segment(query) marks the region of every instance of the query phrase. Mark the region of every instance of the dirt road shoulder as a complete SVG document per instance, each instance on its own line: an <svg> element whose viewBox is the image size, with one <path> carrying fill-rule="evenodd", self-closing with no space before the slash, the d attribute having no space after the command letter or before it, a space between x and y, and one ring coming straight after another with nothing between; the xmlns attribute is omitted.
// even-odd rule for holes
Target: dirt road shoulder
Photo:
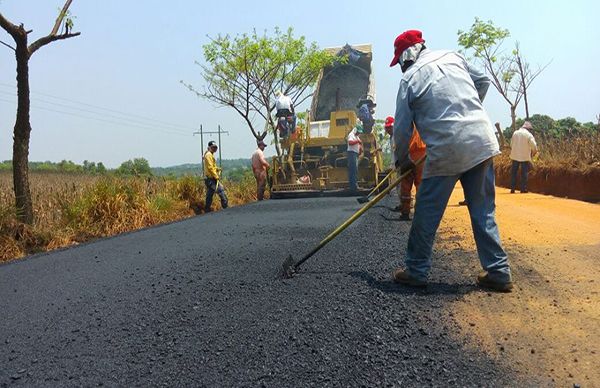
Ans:
<svg viewBox="0 0 600 388"><path fill-rule="evenodd" d="M536 194L510 194L507 189L497 188L497 218L503 242L509 254L517 287L512 294L491 297L487 294L473 293L451 306L455 318L463 329L462 334L471 337L473 346L483 349L492 359L509 364L519 372L548 377L559 386L588 385L600 382L600 269L600 205ZM461 188L456 188L440 228L438 248L455 251L462 250L473 256L475 249L467 208L456 205L463 199ZM470 258L464 261L465 271L473 271L479 264Z"/></svg>

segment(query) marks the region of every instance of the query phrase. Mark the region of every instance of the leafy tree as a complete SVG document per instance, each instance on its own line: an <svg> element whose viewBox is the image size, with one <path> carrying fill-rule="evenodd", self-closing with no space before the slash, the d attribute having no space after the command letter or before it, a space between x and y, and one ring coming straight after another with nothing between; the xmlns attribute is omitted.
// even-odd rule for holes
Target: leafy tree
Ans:
<svg viewBox="0 0 600 388"><path fill-rule="evenodd" d="M125 161L117 168L116 173L122 175L147 176L152 175L152 171L148 161L144 158L134 158L136 159Z"/></svg>
<svg viewBox="0 0 600 388"><path fill-rule="evenodd" d="M94 162L90 162L86 160L84 160L83 163L83 171L90 173L95 173L96 171L96 163Z"/></svg>
<svg viewBox="0 0 600 388"><path fill-rule="evenodd" d="M536 137L543 138L563 138L576 137L582 135L587 135L600 134L600 128L595 124L593 122L581 123L572 117L568 117L556 120L547 115L535 114L526 120L531 121L533 128L533 132ZM512 127L508 127L504 131L505 136L509 139L512 135L513 131ZM520 118L515 121L518 128L524 123L525 119Z"/></svg>
<svg viewBox="0 0 600 388"><path fill-rule="evenodd" d="M322 68L335 62L334 56L318 48L315 42L308 45L304 37L295 38L291 26L286 32L275 27L273 35L261 34L254 31L250 34L244 34L233 37L226 35L219 35L203 47L205 64L200 64L205 85L199 92L192 85L184 84L190 91L219 105L231 107L242 117L257 140L263 140L270 129L274 135L277 153L281 155L276 129L276 123L271 113L275 108L273 96L276 90L280 90L291 98L296 107L312 95L311 90L315 83ZM261 130L261 121L264 126Z"/></svg>
<svg viewBox="0 0 600 388"><path fill-rule="evenodd" d="M80 35L80 33L70 33L67 28L65 32L59 34L59 29L65 18L73 0L66 0L49 34L28 45L28 36L32 31L25 28L23 24L15 25L0 13L0 25L13 39L15 43L14 47L4 42L0 43L14 51L17 65L17 110L13 140L13 182L16 202L17 216L20 221L32 225L34 220L28 173L29 143L31 129L30 116L29 60L38 49L54 41L67 39ZM68 18L70 24L72 28L72 18Z"/></svg>
<svg viewBox="0 0 600 388"><path fill-rule="evenodd" d="M64 172L80 172L85 170L82 166L76 164L72 161L62 160L58 165L58 170Z"/></svg>
<svg viewBox="0 0 600 388"><path fill-rule="evenodd" d="M104 174L108 171L102 162L98 162L96 166L96 172L100 174Z"/></svg>

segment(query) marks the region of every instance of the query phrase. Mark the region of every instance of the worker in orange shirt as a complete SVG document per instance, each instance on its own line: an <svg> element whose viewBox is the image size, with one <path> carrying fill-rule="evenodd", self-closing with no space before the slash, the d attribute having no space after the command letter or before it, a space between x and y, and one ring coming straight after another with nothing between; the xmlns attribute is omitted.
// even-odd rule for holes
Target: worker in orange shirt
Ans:
<svg viewBox="0 0 600 388"><path fill-rule="evenodd" d="M415 168L406 178L401 181L401 185L398 191L400 201L400 205L393 209L395 211L400 211L401 213L400 220L410 220L410 211L412 199L412 187L414 183L416 190L422 181L423 163ZM420 137L415 127L413 134L410 140L409 151L411 160L415 161L425 155L426 151L426 146ZM392 151L392 157L394 165L396 165L395 146L393 139L393 133L394 117L389 116L385 119L384 128L386 132L390 137L390 144Z"/></svg>
<svg viewBox="0 0 600 388"><path fill-rule="evenodd" d="M415 169L411 170L410 174L401 181L400 188L400 220L410 220L410 212L412 200L412 189L413 183L417 191L422 180L423 170L424 164L419 164ZM426 146L413 123L413 133L410 139L409 150L409 155L411 160L416 161L426 155Z"/></svg>

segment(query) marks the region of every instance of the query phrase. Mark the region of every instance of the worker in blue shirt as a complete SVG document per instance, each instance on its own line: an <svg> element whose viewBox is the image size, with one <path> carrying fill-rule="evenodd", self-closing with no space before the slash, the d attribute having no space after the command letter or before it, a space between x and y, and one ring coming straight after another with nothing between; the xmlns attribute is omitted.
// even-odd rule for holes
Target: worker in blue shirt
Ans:
<svg viewBox="0 0 600 388"><path fill-rule="evenodd" d="M414 286L426 286L431 264L431 258L434 238L450 196L457 181L461 182L467 203L478 253L484 271L476 280L481 287L507 292L514 288L507 255L502 247L495 218L495 189L493 157L501 153L490 121L481 104L490 84L489 78L469 65L460 54L449 51L431 51L426 48L420 31L410 30L398 36L394 42L395 52L391 67L400 64L403 74L398 91L393 132L397 162L402 172L414 169L414 161L409 158L409 143L415 123L427 148L423 179L417 195L413 222L410 231L404 269L394 270L393 277L396 282Z"/></svg>

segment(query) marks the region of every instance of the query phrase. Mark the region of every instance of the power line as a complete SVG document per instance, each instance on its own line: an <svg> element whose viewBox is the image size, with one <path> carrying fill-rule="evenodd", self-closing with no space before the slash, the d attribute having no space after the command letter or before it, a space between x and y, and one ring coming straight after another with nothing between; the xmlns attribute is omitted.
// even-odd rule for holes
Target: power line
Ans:
<svg viewBox="0 0 600 388"><path fill-rule="evenodd" d="M165 129L165 127L161 125L153 124L146 123L142 121L134 119L126 118L106 113L97 112L93 110L86 109L75 107L65 104L48 101L34 97L32 100L46 104L57 106L78 111L89 113L96 115L100 115L113 118L119 120L127 120L127 122L131 122L150 127L156 127L160 129ZM182 134L189 134L189 131L181 129L177 129L174 125L173 128L166 128L172 131L176 131ZM12 93L3 91L0 90L0 94L8 95L16 98L16 95Z"/></svg>
<svg viewBox="0 0 600 388"><path fill-rule="evenodd" d="M196 130L196 128L175 124L160 120L146 117L141 115L131 113L127 113L122 111L86 103L75 100L57 96L45 93L35 91L31 91L31 93L59 100L76 104L89 107L96 109L119 114L124 116L135 117L135 118L162 124L163 125L185 129L187 131L191 131ZM14 85L4 83L0 83L0 87L1 86L15 90L16 86Z"/></svg>
<svg viewBox="0 0 600 388"><path fill-rule="evenodd" d="M121 122L103 119L94 117L90 117L77 114L70 112L61 111L53 109L43 107L35 106L31 106L37 109L72 116L80 118L113 124L121 126L130 127L134 127L152 131L165 133L188 137L190 135L186 135L180 132L174 132L167 129L162 130L152 127L134 124L132 124L125 122ZM7 103L13 105L16 103L14 101L6 100L0 98L0 102Z"/></svg>

